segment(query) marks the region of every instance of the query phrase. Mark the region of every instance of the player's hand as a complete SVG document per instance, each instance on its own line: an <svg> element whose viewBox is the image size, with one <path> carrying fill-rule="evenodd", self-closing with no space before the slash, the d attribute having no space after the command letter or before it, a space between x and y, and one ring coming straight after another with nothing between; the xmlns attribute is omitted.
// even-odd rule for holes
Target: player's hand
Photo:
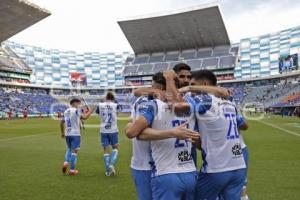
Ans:
<svg viewBox="0 0 300 200"><path fill-rule="evenodd" d="M65 138L65 134L63 133L61 133L61 138L64 139Z"/></svg>
<svg viewBox="0 0 300 200"><path fill-rule="evenodd" d="M199 138L200 136L200 134L198 132L191 130L186 127L187 125L187 123L184 123L179 126L175 127L172 131L172 133L173 137L177 138L181 140L189 139L191 140L195 140Z"/></svg>
<svg viewBox="0 0 300 200"><path fill-rule="evenodd" d="M174 79L178 76L177 75L174 70L168 70L163 72L163 77L164 75L165 79Z"/></svg>

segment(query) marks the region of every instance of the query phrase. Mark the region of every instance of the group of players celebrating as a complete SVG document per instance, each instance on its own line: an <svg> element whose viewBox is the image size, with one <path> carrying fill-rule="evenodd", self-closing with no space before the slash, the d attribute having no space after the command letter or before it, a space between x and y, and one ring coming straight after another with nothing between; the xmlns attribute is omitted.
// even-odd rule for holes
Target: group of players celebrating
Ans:
<svg viewBox="0 0 300 200"><path fill-rule="evenodd" d="M227 89L216 86L217 82L216 76L210 70L201 70L191 73L191 69L186 63L179 63L170 71L159 72L153 75L152 87L134 90L134 94L137 98L132 107L131 119L125 128L125 132L128 138L132 139L133 147L131 165L132 175L139 200L249 200L246 191L248 156L248 151L239 130L247 130L248 126L231 98L231 92ZM80 147L80 121L88 118L96 109L102 120L100 126L101 140L104 152L103 158L107 176L115 174L115 166L118 154L117 104L115 103L113 94L109 92L106 97L106 101L90 108L86 112L82 112L80 108L81 102L80 98L74 98L70 101L71 107L66 110L61 121L61 135L66 139L67 147L63 167L63 173L66 173L69 166L69 175L75 175L79 173L75 167L77 159L77 154ZM197 148L202 153L202 167L197 174ZM108 147L112 146L111 155Z"/></svg>
<svg viewBox="0 0 300 200"><path fill-rule="evenodd" d="M176 65L172 71L159 72L153 75L152 87L147 89L140 89L134 92L140 96L133 105L132 120L125 129L127 137L132 138L133 144L133 154L131 164L132 174L135 184L139 200L214 200L220 199L229 200L249 199L246 192L248 153L246 146L239 132L248 128L247 124L230 97L230 91L216 86L217 82L216 76L210 70L201 70L191 73L191 68L183 62ZM197 160L195 147L201 150L203 162L200 172L196 173Z"/></svg>

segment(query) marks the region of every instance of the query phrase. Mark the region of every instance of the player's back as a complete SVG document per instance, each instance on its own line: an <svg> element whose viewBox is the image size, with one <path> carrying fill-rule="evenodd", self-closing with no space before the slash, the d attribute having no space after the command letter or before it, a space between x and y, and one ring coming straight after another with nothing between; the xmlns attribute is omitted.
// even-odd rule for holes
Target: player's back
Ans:
<svg viewBox="0 0 300 200"><path fill-rule="evenodd" d="M186 140L180 140L176 138L170 138L161 140L151 141L151 148L152 156L154 161L155 169L154 175L157 176L166 174L177 173L183 173L196 171L195 165L191 155L191 151L192 145L190 141ZM175 127L187 122L187 126L192 129L194 128L195 124L195 118L192 116L177 116L172 110L167 103L161 101L157 99L153 101L155 101L157 106L157 112L152 124L152 128L162 130L169 130Z"/></svg>
<svg viewBox="0 0 300 200"><path fill-rule="evenodd" d="M204 163L202 167L202 172L212 173L228 171L245 168L245 165L242 153L240 140L237 128L237 123L236 119L237 111L234 103L224 99L218 98L212 95L206 94L195 96L196 113L199 131L201 135L202 156L204 160Z"/></svg>
<svg viewBox="0 0 300 200"><path fill-rule="evenodd" d="M80 110L73 107L69 107L64 113L63 118L65 122L66 126L66 133L65 131L66 136L80 136L80 117L81 115Z"/></svg>
<svg viewBox="0 0 300 200"><path fill-rule="evenodd" d="M113 102L105 102L103 103L99 103L98 107L99 109L99 116L101 117L100 132L103 133L114 133L118 132L117 119L117 104Z"/></svg>

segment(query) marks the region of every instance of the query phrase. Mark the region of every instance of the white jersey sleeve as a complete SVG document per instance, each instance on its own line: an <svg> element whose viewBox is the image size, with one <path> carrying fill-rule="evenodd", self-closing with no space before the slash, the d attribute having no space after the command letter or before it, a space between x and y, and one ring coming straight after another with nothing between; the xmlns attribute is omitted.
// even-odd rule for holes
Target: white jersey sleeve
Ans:
<svg viewBox="0 0 300 200"><path fill-rule="evenodd" d="M64 113L64 116L63 116L65 123L65 135L68 136L80 136L80 121L81 113L80 109L78 109L71 107L72 108L68 108Z"/></svg>

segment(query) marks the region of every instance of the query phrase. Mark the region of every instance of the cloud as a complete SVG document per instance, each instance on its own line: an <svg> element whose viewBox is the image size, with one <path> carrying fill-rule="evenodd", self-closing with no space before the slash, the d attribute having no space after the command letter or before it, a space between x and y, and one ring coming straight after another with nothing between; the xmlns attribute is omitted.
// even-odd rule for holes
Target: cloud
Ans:
<svg viewBox="0 0 300 200"><path fill-rule="evenodd" d="M52 12L51 16L11 38L11 40L27 44L49 48L55 48L65 50L87 51L112 52L119 52L131 50L130 46L118 25L116 20L126 17L171 10L197 5L213 1L213 0L128 0L121 1L117 0L104 1L96 0L30 0L41 6L46 8ZM268 33L295 26L300 25L299 11L300 9L300 1L287 0L283 1L271 0L219 0L227 28L231 39L236 42L243 38Z"/></svg>

